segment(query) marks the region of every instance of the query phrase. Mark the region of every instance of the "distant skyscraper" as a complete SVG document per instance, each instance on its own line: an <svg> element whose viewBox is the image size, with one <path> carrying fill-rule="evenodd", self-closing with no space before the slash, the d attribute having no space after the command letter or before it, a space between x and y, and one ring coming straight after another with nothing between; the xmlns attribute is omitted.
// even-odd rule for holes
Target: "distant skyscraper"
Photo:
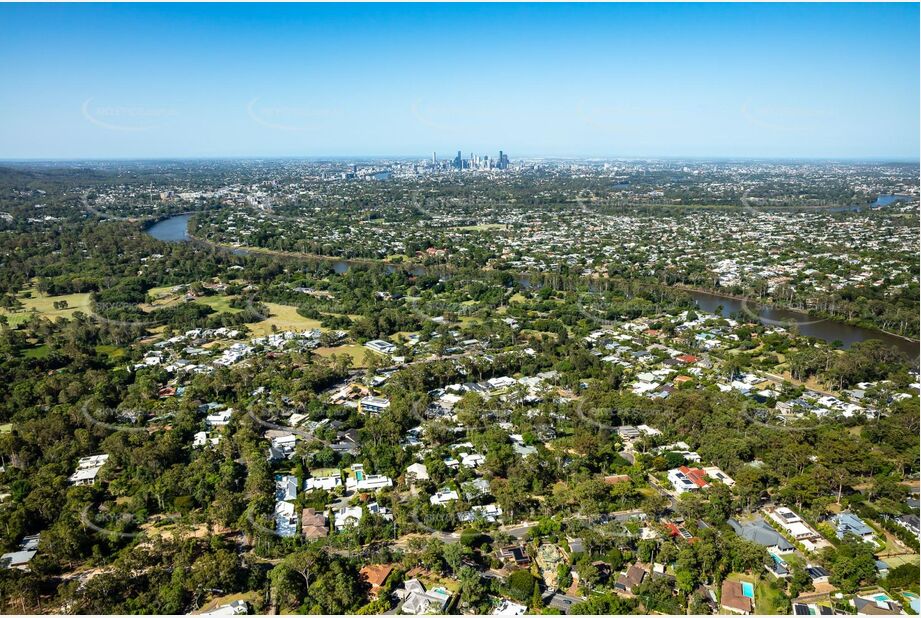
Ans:
<svg viewBox="0 0 921 618"><path fill-rule="evenodd" d="M459 150L454 160L454 167L459 170L463 170L463 161L461 151Z"/></svg>
<svg viewBox="0 0 921 618"><path fill-rule="evenodd" d="M496 167L503 170L508 169L509 165L509 160L507 156L504 152L500 150L499 152L499 156Z"/></svg>
<svg viewBox="0 0 921 618"><path fill-rule="evenodd" d="M436 156L436 154L433 150L432 157L432 162L433 166L436 165L437 161Z"/></svg>

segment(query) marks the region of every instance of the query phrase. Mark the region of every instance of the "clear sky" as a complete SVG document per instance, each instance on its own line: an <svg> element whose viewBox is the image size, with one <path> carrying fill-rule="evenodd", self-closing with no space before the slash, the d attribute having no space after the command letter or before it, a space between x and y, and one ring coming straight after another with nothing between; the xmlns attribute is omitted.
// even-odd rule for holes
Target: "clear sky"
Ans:
<svg viewBox="0 0 921 618"><path fill-rule="evenodd" d="M148 5L0 5L0 158L134 158L250 156L451 155L458 150L495 155L500 148L515 156L831 157L919 159L919 5L913 4L661 4L557 5L542 4Z"/></svg>

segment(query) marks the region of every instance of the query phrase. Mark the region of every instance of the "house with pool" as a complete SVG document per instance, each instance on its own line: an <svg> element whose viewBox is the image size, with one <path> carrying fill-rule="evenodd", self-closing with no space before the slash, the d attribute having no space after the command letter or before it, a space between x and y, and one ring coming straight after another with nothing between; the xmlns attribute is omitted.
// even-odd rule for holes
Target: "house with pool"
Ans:
<svg viewBox="0 0 921 618"><path fill-rule="evenodd" d="M723 581L721 589L720 604L721 608L735 614L744 615L749 615L753 613L754 609L754 585L752 582L740 581L732 581L727 579Z"/></svg>

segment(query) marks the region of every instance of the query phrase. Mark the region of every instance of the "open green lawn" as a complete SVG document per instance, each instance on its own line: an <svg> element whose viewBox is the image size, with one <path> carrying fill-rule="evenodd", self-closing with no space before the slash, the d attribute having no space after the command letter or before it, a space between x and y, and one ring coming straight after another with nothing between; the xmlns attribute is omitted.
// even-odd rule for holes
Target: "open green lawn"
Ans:
<svg viewBox="0 0 921 618"><path fill-rule="evenodd" d="M339 474L339 468L317 468L309 470L310 477L317 477L330 476L334 474Z"/></svg>
<svg viewBox="0 0 921 618"><path fill-rule="evenodd" d="M353 361L353 367L358 368L362 368L366 366L364 361L366 352L370 351L369 349L357 344L348 344L334 347L321 347L312 351L319 356L329 357L335 355L347 355L351 357Z"/></svg>
<svg viewBox="0 0 921 618"><path fill-rule="evenodd" d="M506 224L490 223L483 223L475 225L455 227L452 229L459 231L483 231L502 230L506 228Z"/></svg>
<svg viewBox="0 0 921 618"><path fill-rule="evenodd" d="M263 303L269 310L270 314L267 319L247 325L254 336L264 336L273 333L272 326L276 327L277 331L301 331L313 329L328 330L320 326L320 320L306 318L298 314L296 307L272 303Z"/></svg>
<svg viewBox="0 0 921 618"><path fill-rule="evenodd" d="M242 311L242 309L233 307L230 304L234 297L232 296L227 296L222 295L218 296L208 296L199 298L194 301L196 303L206 305L210 307L219 313L238 313Z"/></svg>
<svg viewBox="0 0 921 618"><path fill-rule="evenodd" d="M23 356L27 358L44 358L50 355L52 349L47 345L42 345L23 350Z"/></svg>
<svg viewBox="0 0 921 618"><path fill-rule="evenodd" d="M156 299L157 298L167 296L175 296L178 292L174 289L182 286L176 285L169 285L171 286L166 286L150 288L147 292L148 295Z"/></svg>
<svg viewBox="0 0 921 618"><path fill-rule="evenodd" d="M106 355L110 358L115 359L125 356L126 350L123 348L112 345L97 345L95 349L97 353Z"/></svg>
<svg viewBox="0 0 921 618"><path fill-rule="evenodd" d="M22 311L12 312L5 309L0 309L0 315L7 315L9 326L16 327L25 322L34 312L53 321L60 317L67 319L71 318L74 312L80 311L88 315L92 314L90 297L89 293L72 294L56 296L49 296L42 294L33 288L28 288L18 294L17 297L24 307ZM67 301L67 309L55 309L53 305L59 301Z"/></svg>
<svg viewBox="0 0 921 618"><path fill-rule="evenodd" d="M921 555L917 554L901 554L903 555L889 556L885 556L880 558L892 568L895 568L904 564L911 564L918 565L921 560Z"/></svg>

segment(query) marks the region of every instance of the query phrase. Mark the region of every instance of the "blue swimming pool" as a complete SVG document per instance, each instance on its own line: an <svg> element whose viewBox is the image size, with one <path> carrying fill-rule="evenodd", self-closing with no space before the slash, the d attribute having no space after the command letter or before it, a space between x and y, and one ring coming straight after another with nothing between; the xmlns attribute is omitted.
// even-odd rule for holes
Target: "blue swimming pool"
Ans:
<svg viewBox="0 0 921 618"><path fill-rule="evenodd" d="M754 587L752 583L748 582L741 582L741 584L743 595L751 599L754 599Z"/></svg>

